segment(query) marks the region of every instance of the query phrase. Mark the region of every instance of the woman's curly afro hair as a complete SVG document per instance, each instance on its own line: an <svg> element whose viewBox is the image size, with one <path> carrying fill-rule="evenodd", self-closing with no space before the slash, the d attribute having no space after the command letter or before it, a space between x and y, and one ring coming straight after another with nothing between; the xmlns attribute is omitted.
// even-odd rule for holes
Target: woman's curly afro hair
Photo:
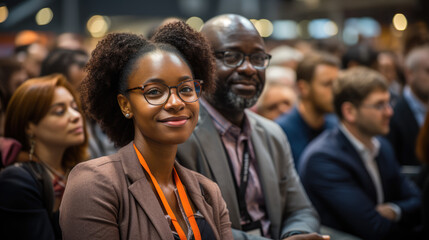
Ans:
<svg viewBox="0 0 429 240"><path fill-rule="evenodd" d="M195 79L200 79L204 81L204 91L212 91L214 82L215 61L207 39L183 22L178 21L176 22L167 24L159 28L154 35L151 40L147 40L142 36L129 33L115 33L107 35L104 39L99 42L92 54L86 68L88 74L81 84L81 99L85 113L91 118L96 120L102 129L117 146L122 147L134 139L134 128L133 121L124 117L117 101L117 95L124 92L124 86L127 86L128 78L134 66L139 58L148 53L157 50L169 51L180 55L190 67Z"/></svg>

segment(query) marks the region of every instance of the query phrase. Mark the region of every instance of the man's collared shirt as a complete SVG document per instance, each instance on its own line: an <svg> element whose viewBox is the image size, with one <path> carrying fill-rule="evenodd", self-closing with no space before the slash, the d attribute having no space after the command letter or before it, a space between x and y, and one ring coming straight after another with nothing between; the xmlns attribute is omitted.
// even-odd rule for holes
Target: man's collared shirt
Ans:
<svg viewBox="0 0 429 240"><path fill-rule="evenodd" d="M403 95L406 101L409 105L412 112L420 128L423 125L427 111L428 111L427 107L416 97L409 86L405 86L404 90Z"/></svg>
<svg viewBox="0 0 429 240"><path fill-rule="evenodd" d="M250 166L249 169L249 178L245 196L246 203L248 212L254 222L260 220L262 225L263 231L265 236L269 236L269 227L270 223L265 211L265 203L261 186L257 173L255 155L251 139L251 133L252 131L250 123L246 114L244 116L243 127L241 128L233 124L226 119L214 108L206 101L200 97L199 103L207 110L213 121L216 128L220 135L223 144L227 152L230 163L233 168L235 180L238 186L240 185L242 164L243 160L243 152L247 141ZM241 225L246 224L248 221L241 215Z"/></svg>
<svg viewBox="0 0 429 240"><path fill-rule="evenodd" d="M352 144L357 151L364 164L364 165L370 176L373 182L376 189L377 195L377 203L379 204L383 203L384 199L383 189L381 183L379 171L377 164L375 159L379 152L380 147L380 143L377 139L373 137L372 140L373 150L369 149L351 134L343 124L340 124L340 128L346 137Z"/></svg>

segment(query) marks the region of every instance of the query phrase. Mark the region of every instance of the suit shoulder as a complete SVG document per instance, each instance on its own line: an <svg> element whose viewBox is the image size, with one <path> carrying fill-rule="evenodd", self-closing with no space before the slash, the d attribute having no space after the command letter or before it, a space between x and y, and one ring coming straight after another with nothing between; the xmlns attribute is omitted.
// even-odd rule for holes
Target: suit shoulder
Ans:
<svg viewBox="0 0 429 240"><path fill-rule="evenodd" d="M337 133L338 135L338 129L331 129L333 130L328 130L324 132L317 137L311 142L309 144L303 152L301 157L302 161L309 158L313 157L316 155L324 155L328 156L337 154L340 147L338 138Z"/></svg>
<svg viewBox="0 0 429 240"><path fill-rule="evenodd" d="M0 172L0 183L3 182L10 182L9 184L19 185L24 184L32 185L36 185L36 183L34 179L30 173L22 167L21 168L20 163L16 163L16 164L8 166Z"/></svg>
<svg viewBox="0 0 429 240"><path fill-rule="evenodd" d="M308 148L312 148L323 149L328 150L337 148L338 142L338 129L333 129L325 131L315 138L308 146Z"/></svg>
<svg viewBox="0 0 429 240"><path fill-rule="evenodd" d="M293 128L292 126L299 124L299 117L298 112L293 109L292 111L284 114L277 118L275 121L284 131L288 131L293 130Z"/></svg>
<svg viewBox="0 0 429 240"><path fill-rule="evenodd" d="M397 103L394 108L394 113L392 117L391 121L398 121L402 119L410 114L412 115L412 111L408 103L405 99L406 98L401 98ZM404 115L405 114L407 115Z"/></svg>
<svg viewBox="0 0 429 240"><path fill-rule="evenodd" d="M263 117L253 112L246 110L246 113L252 125L253 122L253 125L263 128L267 133L274 136L283 135L284 135L284 133L280 126L275 122L266 118Z"/></svg>
<svg viewBox="0 0 429 240"><path fill-rule="evenodd" d="M73 176L83 179L86 178L90 179L99 177L102 175L109 178L113 176L118 174L118 170L123 168L117 166L122 164L119 157L117 153L112 155L100 157L95 159L88 160L80 163L74 167L70 173L70 177L73 178Z"/></svg>
<svg viewBox="0 0 429 240"><path fill-rule="evenodd" d="M13 209L32 209L43 208L41 200L41 194L39 190L39 186L37 181L32 175L32 174L22 167L16 164L6 167L0 174L0 205L6 208Z"/></svg>

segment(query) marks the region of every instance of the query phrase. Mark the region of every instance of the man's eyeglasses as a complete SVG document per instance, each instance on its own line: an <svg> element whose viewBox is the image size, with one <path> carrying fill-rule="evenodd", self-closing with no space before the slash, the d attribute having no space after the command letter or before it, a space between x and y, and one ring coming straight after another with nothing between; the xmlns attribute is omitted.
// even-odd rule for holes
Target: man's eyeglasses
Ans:
<svg viewBox="0 0 429 240"><path fill-rule="evenodd" d="M238 51L234 51L230 50L232 51L218 51L214 53L221 56L222 56L223 62L226 66L233 68L238 67L242 65L244 61L246 56L249 57L249 60L253 67L257 69L265 69L268 65L271 58L271 55L268 54L263 52L258 52L250 54L245 54L242 52Z"/></svg>
<svg viewBox="0 0 429 240"><path fill-rule="evenodd" d="M175 88L178 96L183 102L190 103L194 102L198 100L201 94L203 80L187 80L182 82L176 86L169 86L163 83L157 82L148 83L142 86L137 87L128 89L125 91L128 92L135 90L141 90L141 93L149 104L154 105L162 105L167 102L171 94L170 88Z"/></svg>
<svg viewBox="0 0 429 240"><path fill-rule="evenodd" d="M381 103L371 104L361 105L361 107L370 108L380 111L384 111L393 107L391 106L390 102L379 102Z"/></svg>

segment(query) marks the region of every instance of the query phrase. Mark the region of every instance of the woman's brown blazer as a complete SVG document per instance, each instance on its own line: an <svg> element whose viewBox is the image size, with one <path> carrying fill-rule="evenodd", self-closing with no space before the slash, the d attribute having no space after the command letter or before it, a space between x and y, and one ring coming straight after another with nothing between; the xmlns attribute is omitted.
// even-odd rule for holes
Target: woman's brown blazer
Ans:
<svg viewBox="0 0 429 240"><path fill-rule="evenodd" d="M71 171L60 209L60 223L64 240L77 239L152 239L169 239L173 240L173 235L162 209L152 188L146 177L135 152L131 142L113 155L87 161L78 165ZM215 233L216 239L232 239L231 226L227 209L218 187L215 183L203 176L187 169L175 163L176 170L187 191L188 195L196 207L202 214Z"/></svg>

